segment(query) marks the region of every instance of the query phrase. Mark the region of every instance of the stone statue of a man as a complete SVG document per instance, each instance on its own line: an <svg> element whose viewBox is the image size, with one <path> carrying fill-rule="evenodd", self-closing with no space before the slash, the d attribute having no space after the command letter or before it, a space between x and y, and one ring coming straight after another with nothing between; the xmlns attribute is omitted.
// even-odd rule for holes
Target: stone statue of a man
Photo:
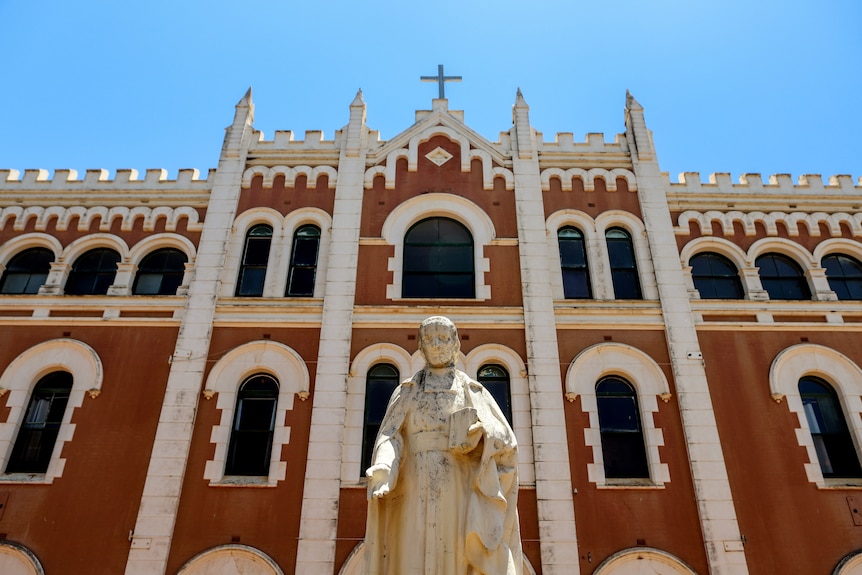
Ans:
<svg viewBox="0 0 862 575"><path fill-rule="evenodd" d="M523 563L517 509L517 445L513 431L489 391L454 367L460 346L456 326L446 317L429 317L419 327L419 347L427 366L394 390L373 449L371 465L367 471L369 502L366 536L366 575L521 575Z"/></svg>

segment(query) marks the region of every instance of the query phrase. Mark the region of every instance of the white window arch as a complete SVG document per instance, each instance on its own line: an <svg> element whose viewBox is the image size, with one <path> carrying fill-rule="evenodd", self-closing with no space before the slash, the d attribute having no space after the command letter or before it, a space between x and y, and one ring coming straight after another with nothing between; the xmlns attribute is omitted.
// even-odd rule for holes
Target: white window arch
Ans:
<svg viewBox="0 0 862 575"><path fill-rule="evenodd" d="M596 384L606 376L618 376L623 378L636 389L649 471L649 485L660 487L670 480L668 465L660 461L659 447L664 445L663 431L655 426L653 414L658 411L658 400L668 401L671 395L667 379L656 361L639 349L620 343L603 343L592 346L580 352L568 368L566 379L566 399L573 402L580 397L582 411L589 415L590 427L584 430L585 444L593 450L593 463L587 465L589 481L601 486L627 485L634 482L626 480L608 480L605 475L596 390Z"/></svg>
<svg viewBox="0 0 862 575"><path fill-rule="evenodd" d="M844 556L840 562L836 566L831 575L862 575L862 550L856 550Z"/></svg>
<svg viewBox="0 0 862 575"><path fill-rule="evenodd" d="M287 283L295 233L301 227L305 225L315 225L320 231L320 240L318 251L313 297L322 299L325 289L331 233L331 216L323 210L316 208L303 208L289 213L281 223L279 232L274 234L272 250L276 252L274 267L272 273L274 277L274 297L284 297L287 289Z"/></svg>
<svg viewBox="0 0 862 575"><path fill-rule="evenodd" d="M35 248L44 248L54 252L55 260L60 257L63 251L62 245L55 237L42 233L29 233L11 239L0 245L0 275L11 259L18 254L28 249Z"/></svg>
<svg viewBox="0 0 862 575"><path fill-rule="evenodd" d="M820 262L806 248L795 242L784 238L770 238L757 239L748 249L748 259L754 266L758 257L770 253L775 253L783 255L794 261L801 269L806 280L813 300L830 301L837 300L837 296L830 288L824 269L820 266Z"/></svg>
<svg viewBox="0 0 862 575"><path fill-rule="evenodd" d="M113 284L108 290L108 295L122 295L128 292L128 285L122 282L127 281L131 274L128 271L128 263L129 247L123 239L113 234L107 233L92 233L77 239L67 246L60 257L52 265L47 280L40 293L56 295L62 294L72 268L78 257L93 249L104 248L116 251L121 256L117 265L118 269Z"/></svg>
<svg viewBox="0 0 862 575"><path fill-rule="evenodd" d="M607 230L616 227L621 228L627 232L631 238L635 255L642 296L643 300L658 300L658 289L651 257L650 248L643 223L636 217L630 213L619 210L609 210L597 216L596 221L596 234L604 243ZM614 294L611 270L606 245L603 252L603 260L604 272L602 276L606 281L605 289L608 294Z"/></svg>
<svg viewBox="0 0 862 575"><path fill-rule="evenodd" d="M208 575L218 573L241 573L245 575L284 575L284 571L279 566L269 555L253 547L237 544L219 546L201 552L183 565L176 575Z"/></svg>
<svg viewBox="0 0 862 575"><path fill-rule="evenodd" d="M127 293L131 293L141 261L147 256L157 250L168 248L178 250L186 255L187 260L181 284L177 291L178 295L186 294L191 280L196 252L194 244L187 237L173 233L161 233L149 236L136 244L129 251L128 273L132 276L126 285L128 289Z"/></svg>
<svg viewBox="0 0 862 575"><path fill-rule="evenodd" d="M709 236L701 236L685 244L680 252L680 259L689 293L693 296L700 297L694 285L691 270L690 262L693 257L701 253L710 252L718 254L726 258L736 266L746 299L764 299L766 295L762 287L758 273L744 251L736 244L726 239Z"/></svg>
<svg viewBox="0 0 862 575"><path fill-rule="evenodd" d="M8 541L2 541L0 544L0 573L7 575L45 575L45 572L40 562L35 554L27 548L22 545Z"/></svg>
<svg viewBox="0 0 862 575"><path fill-rule="evenodd" d="M234 297L238 280L238 276L244 253L247 234L255 225L266 225L272 227L272 241L269 252L266 269L266 275L262 297L277 297L275 268L279 250L273 248L283 242L283 216L273 208L259 207L250 209L237 216L233 224L222 277L221 297Z"/></svg>
<svg viewBox="0 0 862 575"><path fill-rule="evenodd" d="M553 213L546 219L546 226L549 260L548 265L552 286L554 299L564 299L564 292L558 236L558 231L565 226L572 226L581 231L584 237L593 299L600 300L606 300L613 299L613 291L607 291L611 280L606 274L610 272L606 267L606 250L604 238L597 235L595 222L591 216L578 210L564 209Z"/></svg>
<svg viewBox="0 0 862 575"><path fill-rule="evenodd" d="M593 575L638 575L644 573L648 573L656 575L697 575L695 571L680 559L669 553L655 548L645 547L637 547L623 550L613 554L600 564L593 573Z"/></svg>

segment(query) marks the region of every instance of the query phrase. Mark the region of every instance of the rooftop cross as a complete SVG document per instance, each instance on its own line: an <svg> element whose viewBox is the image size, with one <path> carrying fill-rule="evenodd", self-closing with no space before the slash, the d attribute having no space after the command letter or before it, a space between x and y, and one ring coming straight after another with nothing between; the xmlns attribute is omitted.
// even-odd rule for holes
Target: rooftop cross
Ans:
<svg viewBox="0 0 862 575"><path fill-rule="evenodd" d="M424 81L438 82L439 98L444 100L445 96L444 86L446 81L460 82L463 78L460 76L444 76L444 67L442 64L438 66L438 72L437 76L421 76L419 80Z"/></svg>

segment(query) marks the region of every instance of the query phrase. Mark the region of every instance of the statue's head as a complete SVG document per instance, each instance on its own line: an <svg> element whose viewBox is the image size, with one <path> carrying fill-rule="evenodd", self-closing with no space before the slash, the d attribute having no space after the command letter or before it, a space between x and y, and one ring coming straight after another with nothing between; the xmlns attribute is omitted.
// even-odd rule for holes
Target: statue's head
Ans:
<svg viewBox="0 0 862 575"><path fill-rule="evenodd" d="M428 366L433 367L445 367L454 366L460 347L460 342L456 326L448 318L440 316L433 316L426 319L420 324L418 338L419 348L425 359Z"/></svg>

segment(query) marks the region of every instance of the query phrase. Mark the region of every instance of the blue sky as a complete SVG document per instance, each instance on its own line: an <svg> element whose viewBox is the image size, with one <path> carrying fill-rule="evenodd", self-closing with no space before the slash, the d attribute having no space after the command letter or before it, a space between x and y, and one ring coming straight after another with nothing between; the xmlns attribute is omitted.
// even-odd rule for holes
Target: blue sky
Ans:
<svg viewBox="0 0 862 575"><path fill-rule="evenodd" d="M661 167L675 178L682 171L743 173L862 174L862 4L857 0L634 0L514 2L477 0L280 2L268 1L47 1L0 0L0 58L6 73L0 89L0 168L138 169L167 168L172 178L178 168L207 169L216 165L225 127L232 121L233 106L251 85L256 106L255 125L270 139L275 130L291 130L302 140L305 130L323 130L327 139L348 121L348 107L358 88L363 88L369 126L387 140L413 124L415 109L428 109L437 87L418 78L436 73L438 63L465 80L447 87L450 109L464 110L467 123L492 141L511 126L511 109L518 86L531 107L531 122L550 141L556 132L573 132L577 142L589 132L604 132L608 141L622 130L626 88L644 105L648 125L654 132Z"/></svg>

